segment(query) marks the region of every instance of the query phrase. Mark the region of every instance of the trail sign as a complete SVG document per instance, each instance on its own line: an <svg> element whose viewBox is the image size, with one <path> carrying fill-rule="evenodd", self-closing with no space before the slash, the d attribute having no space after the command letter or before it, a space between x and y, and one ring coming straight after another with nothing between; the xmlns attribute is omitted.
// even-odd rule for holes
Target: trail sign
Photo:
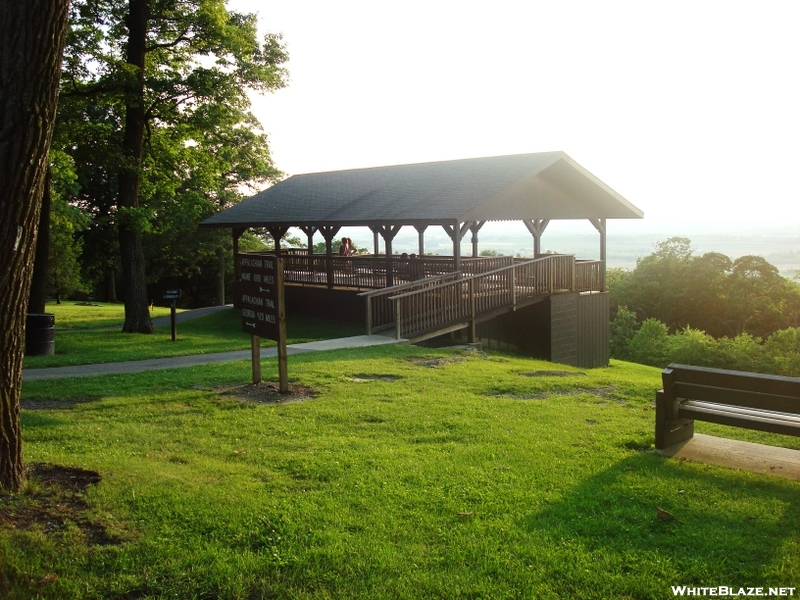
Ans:
<svg viewBox="0 0 800 600"><path fill-rule="evenodd" d="M171 335L172 341L177 341L177 331L176 308L176 301L181 297L182 293L180 289L170 289L165 291L163 298L165 300L170 300L171 313Z"/></svg>
<svg viewBox="0 0 800 600"><path fill-rule="evenodd" d="M279 324L282 313L282 286L278 285L279 260L277 256L239 254L240 274L239 291L242 319L242 332L278 341L280 337Z"/></svg>
<svg viewBox="0 0 800 600"><path fill-rule="evenodd" d="M240 303L242 319L242 330L251 335L251 343L253 383L259 383L261 378L260 363L260 337L265 337L278 342L278 363L280 392L285 394L288 390L287 358L283 276L283 264L278 256L270 255L241 253L236 256L240 275L237 291Z"/></svg>

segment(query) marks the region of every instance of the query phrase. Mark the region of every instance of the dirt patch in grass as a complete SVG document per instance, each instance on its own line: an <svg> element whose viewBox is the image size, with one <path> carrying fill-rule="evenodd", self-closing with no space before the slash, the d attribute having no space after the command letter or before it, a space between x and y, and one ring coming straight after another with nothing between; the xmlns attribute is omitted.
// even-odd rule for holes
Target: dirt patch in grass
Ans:
<svg viewBox="0 0 800 600"><path fill-rule="evenodd" d="M586 374L582 372L575 372L559 370L539 370L537 371L519 372L519 375L529 377L558 377L581 376L585 378Z"/></svg>
<svg viewBox="0 0 800 600"><path fill-rule="evenodd" d="M33 411L42 410L58 410L71 409L80 404L96 401L100 399L99 395L98 397L82 397L60 398L50 398L31 400L22 400L20 403L20 409Z"/></svg>
<svg viewBox="0 0 800 600"><path fill-rule="evenodd" d="M279 382L268 381L255 384L248 384L232 387L221 388L217 389L220 396L234 399L243 402L266 404L278 404L303 401L314 398L319 394L317 390L307 386L289 383L287 392L282 394L279 390Z"/></svg>
<svg viewBox="0 0 800 600"><path fill-rule="evenodd" d="M411 357L406 359L414 365L431 368L436 368L450 364L465 362L469 359L481 359L485 360L489 358L486 353L470 345L455 347L456 351L452 356L446 357L421 356L417 357Z"/></svg>
<svg viewBox="0 0 800 600"><path fill-rule="evenodd" d="M65 530L71 523L81 531L89 545L107 545L120 543L120 540L109 534L104 526L90 521L86 514L89 507L83 496L89 486L95 485L102 479L98 472L43 463L29 464L26 470L27 482L24 492L16 494L0 494L0 527L16 530L28 530L37 528L46 534L55 534Z"/></svg>
<svg viewBox="0 0 800 600"><path fill-rule="evenodd" d="M505 393L495 393L490 395L494 397L526 400L533 399L544 399L555 396L576 396L586 394L592 395L603 398L611 397L617 392L618 388L614 387L603 387L605 388L583 389L561 390L542 392L517 394Z"/></svg>
<svg viewBox="0 0 800 600"><path fill-rule="evenodd" d="M349 381L359 383L363 383L375 381L392 382L402 379L402 376L390 374L357 374L346 378Z"/></svg>

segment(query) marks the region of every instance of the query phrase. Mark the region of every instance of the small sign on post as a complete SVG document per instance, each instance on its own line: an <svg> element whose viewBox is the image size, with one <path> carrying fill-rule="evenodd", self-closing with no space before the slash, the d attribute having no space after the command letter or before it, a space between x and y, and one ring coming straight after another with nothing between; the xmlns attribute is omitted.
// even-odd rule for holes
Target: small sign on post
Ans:
<svg viewBox="0 0 800 600"><path fill-rule="evenodd" d="M180 298L182 293L180 289L173 289L169 290L166 290L162 299L171 301L171 331L172 341L176 341L177 339L176 307L176 301Z"/></svg>
<svg viewBox="0 0 800 600"><path fill-rule="evenodd" d="M253 383L259 383L261 378L260 371L260 347L259 338L264 337L278 342L279 389L282 394L288 392L288 381L283 277L283 263L276 255L270 255L242 253L236 256L240 269L240 276L238 292L240 300L242 319L242 330L252 336L251 345L253 372Z"/></svg>

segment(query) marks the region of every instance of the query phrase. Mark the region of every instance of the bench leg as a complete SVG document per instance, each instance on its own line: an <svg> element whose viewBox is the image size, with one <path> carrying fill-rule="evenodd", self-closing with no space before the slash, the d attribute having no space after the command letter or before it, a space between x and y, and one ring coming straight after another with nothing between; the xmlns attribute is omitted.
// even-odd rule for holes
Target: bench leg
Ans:
<svg viewBox="0 0 800 600"><path fill-rule="evenodd" d="M668 400L662 389L656 392L656 412L655 445L656 449L664 449L678 443L692 438L694 433L693 429L694 419L677 419L677 402Z"/></svg>

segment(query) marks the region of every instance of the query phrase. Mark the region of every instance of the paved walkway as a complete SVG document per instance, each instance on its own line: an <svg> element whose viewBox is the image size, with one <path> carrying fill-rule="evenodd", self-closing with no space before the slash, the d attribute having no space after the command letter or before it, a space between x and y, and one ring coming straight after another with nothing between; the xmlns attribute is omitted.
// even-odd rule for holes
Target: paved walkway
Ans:
<svg viewBox="0 0 800 600"><path fill-rule="evenodd" d="M135 373L152 370L170 369L244 360L251 360L251 349L247 350L173 357L167 358L122 362L46 368L23 370L23 381L27 382L40 380L103 375ZM397 339L381 335L363 335L327 340L287 345L287 355L316 351L372 346L399 343ZM221 310L230 309L229 305L190 310L176 314L176 321L181 322L205 316ZM277 356L277 347L261 348L261 359ZM155 326L170 325L170 316L153 319ZM120 329L118 327L102 329ZM400 340L399 344L407 341Z"/></svg>
<svg viewBox="0 0 800 600"><path fill-rule="evenodd" d="M244 360L250 360L252 350L248 350L144 360L112 363L107 363L23 370L23 381L28 382L48 379L134 373L152 370L170 369ZM363 335L327 340L287 345L287 351L289 355L315 351L383 345L397 343L396 339L379 335ZM277 356L277 347L261 348L261 359ZM399 343L405 343L401 339Z"/></svg>

